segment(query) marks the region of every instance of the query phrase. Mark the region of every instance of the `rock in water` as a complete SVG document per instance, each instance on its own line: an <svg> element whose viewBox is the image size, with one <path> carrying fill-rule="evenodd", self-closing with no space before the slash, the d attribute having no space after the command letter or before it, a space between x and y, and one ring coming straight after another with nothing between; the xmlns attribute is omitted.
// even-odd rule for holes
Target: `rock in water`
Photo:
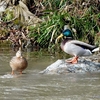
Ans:
<svg viewBox="0 0 100 100"><path fill-rule="evenodd" d="M66 60L58 60L49 66L44 70L39 73L46 74L59 74L74 73L78 73L93 72L99 72L100 70L100 63L93 62L89 59L87 60L86 58L86 60L81 58L81 60L80 58L77 64L74 64L66 63Z"/></svg>

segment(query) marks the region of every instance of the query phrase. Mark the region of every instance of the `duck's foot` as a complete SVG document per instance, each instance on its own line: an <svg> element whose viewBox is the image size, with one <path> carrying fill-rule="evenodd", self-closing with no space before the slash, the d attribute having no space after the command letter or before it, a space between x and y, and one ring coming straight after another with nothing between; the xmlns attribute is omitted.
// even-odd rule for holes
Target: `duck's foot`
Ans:
<svg viewBox="0 0 100 100"><path fill-rule="evenodd" d="M14 75L14 71L12 69L11 75Z"/></svg>
<svg viewBox="0 0 100 100"><path fill-rule="evenodd" d="M78 63L78 57L74 57L72 60L68 61L65 62L70 63L74 64Z"/></svg>
<svg viewBox="0 0 100 100"><path fill-rule="evenodd" d="M12 70L11 75L14 75L14 71L13 72ZM21 76L22 72L22 71L20 71L19 73Z"/></svg>
<svg viewBox="0 0 100 100"><path fill-rule="evenodd" d="M20 71L20 76L22 73L22 71Z"/></svg>

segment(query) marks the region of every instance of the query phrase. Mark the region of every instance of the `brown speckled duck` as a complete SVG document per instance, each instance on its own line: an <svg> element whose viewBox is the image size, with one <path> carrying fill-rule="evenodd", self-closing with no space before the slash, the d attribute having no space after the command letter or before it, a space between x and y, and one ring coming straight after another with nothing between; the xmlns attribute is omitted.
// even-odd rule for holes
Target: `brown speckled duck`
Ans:
<svg viewBox="0 0 100 100"><path fill-rule="evenodd" d="M10 62L10 66L12 69L12 73L11 73L13 76L14 72L15 71L21 72L19 73L22 74L22 71L27 68L28 63L27 62L26 58L22 56L21 48L20 47L16 54L17 55L13 57Z"/></svg>

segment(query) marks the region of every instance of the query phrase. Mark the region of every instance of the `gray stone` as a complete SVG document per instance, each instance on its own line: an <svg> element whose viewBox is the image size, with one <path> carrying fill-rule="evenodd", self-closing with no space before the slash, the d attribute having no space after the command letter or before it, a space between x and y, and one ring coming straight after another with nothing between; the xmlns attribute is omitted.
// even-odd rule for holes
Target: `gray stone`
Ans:
<svg viewBox="0 0 100 100"><path fill-rule="evenodd" d="M94 72L100 72L100 63L93 61L92 62L93 58L91 61L91 58L84 58L86 59L82 58L79 58L78 63L76 64L67 63L66 60L64 60L60 59L55 62L47 67L47 68L40 72L40 73L45 74L59 74L74 73L79 73ZM96 59L95 56L94 59Z"/></svg>

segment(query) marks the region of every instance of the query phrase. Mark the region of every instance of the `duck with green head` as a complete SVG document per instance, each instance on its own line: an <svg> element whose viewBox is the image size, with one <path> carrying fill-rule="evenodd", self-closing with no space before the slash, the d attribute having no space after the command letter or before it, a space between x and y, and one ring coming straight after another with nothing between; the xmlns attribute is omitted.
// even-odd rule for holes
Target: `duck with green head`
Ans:
<svg viewBox="0 0 100 100"><path fill-rule="evenodd" d="M57 37L56 42L56 44L58 40L64 36L67 38L64 38L62 42L61 43L61 49L68 54L69 54L73 56L74 56L72 60L68 61L65 61L73 64L78 63L78 58L82 56L87 56L92 55L92 52L99 51L99 47L98 49L96 46L85 43L81 41L75 40L73 38L73 34L68 25L67 25L65 30L64 30L62 34Z"/></svg>

